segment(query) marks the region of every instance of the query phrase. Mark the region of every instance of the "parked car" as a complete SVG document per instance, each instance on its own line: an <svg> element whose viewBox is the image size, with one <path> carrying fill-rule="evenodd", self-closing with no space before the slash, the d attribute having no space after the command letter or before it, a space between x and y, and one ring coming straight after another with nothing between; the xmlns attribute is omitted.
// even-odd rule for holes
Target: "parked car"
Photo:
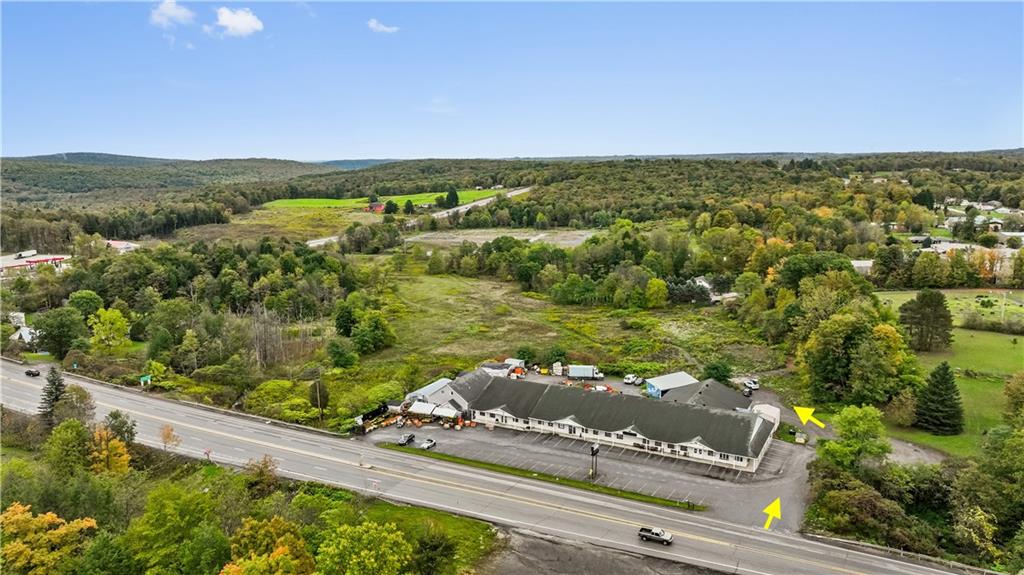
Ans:
<svg viewBox="0 0 1024 575"><path fill-rule="evenodd" d="M673 535L670 533L660 528L642 527L639 530L638 534L641 540L646 541L652 541L659 542L666 546L671 544L673 540Z"/></svg>
<svg viewBox="0 0 1024 575"><path fill-rule="evenodd" d="M433 439L429 439L422 443L420 447L423 449L427 450L431 449L436 446L436 441Z"/></svg>
<svg viewBox="0 0 1024 575"><path fill-rule="evenodd" d="M623 383L627 385L638 385L638 377L634 374L627 374L623 379Z"/></svg>
<svg viewBox="0 0 1024 575"><path fill-rule="evenodd" d="M749 388L745 387L742 391L742 396L750 398L753 394L753 390Z"/></svg>
<svg viewBox="0 0 1024 575"><path fill-rule="evenodd" d="M760 388L758 379L749 379L744 382L744 386L749 389L753 390L757 390Z"/></svg>
<svg viewBox="0 0 1024 575"><path fill-rule="evenodd" d="M40 376L40 371L36 369L29 369L25 371L25 375L32 377L36 377Z"/></svg>
<svg viewBox="0 0 1024 575"><path fill-rule="evenodd" d="M415 435L412 433L407 433L402 435L398 442L398 445L403 446L409 445L415 439Z"/></svg>

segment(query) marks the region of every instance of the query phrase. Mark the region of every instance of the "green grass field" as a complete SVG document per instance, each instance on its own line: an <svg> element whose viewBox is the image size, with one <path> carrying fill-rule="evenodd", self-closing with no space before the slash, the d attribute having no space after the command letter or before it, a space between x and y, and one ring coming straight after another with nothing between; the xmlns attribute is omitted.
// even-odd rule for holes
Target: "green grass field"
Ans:
<svg viewBox="0 0 1024 575"><path fill-rule="evenodd" d="M369 204L367 197L355 198L336 199L324 198L303 198L274 200L263 205L267 208L338 208L361 209ZM439 193L421 193L417 194L394 196L382 196L379 201L384 202L391 200L395 202L401 207L407 201L411 200L414 205L432 204ZM493 196L505 191L486 189L484 190L459 190L460 205Z"/></svg>
<svg viewBox="0 0 1024 575"><path fill-rule="evenodd" d="M997 320L1001 318L1005 308L1005 318L1010 319L1024 319L1024 290L982 289L951 289L941 291L945 294L955 324L959 324L964 313L968 311L976 311L989 320ZM882 291L875 293L884 305L888 305L895 311L905 302L916 296L917 291ZM985 300L992 302L992 307L982 307L981 302Z"/></svg>
<svg viewBox="0 0 1024 575"><path fill-rule="evenodd" d="M284 237L293 240L305 240L337 234L355 222L368 223L380 221L380 216L358 210L341 210L330 208L309 208L300 210L285 208L258 208L248 213L234 216L228 224L212 224L181 229L177 233L177 238L192 241L200 240L213 241L223 238L237 240L257 240L265 236L277 238Z"/></svg>
<svg viewBox="0 0 1024 575"><path fill-rule="evenodd" d="M1005 402L1003 390L1007 376L1024 370L1024 337L955 328L953 334L955 339L949 350L939 352L918 354L925 374L943 361L948 362L957 372L957 381L961 394L965 415L965 432L956 436L935 436L923 431L889 426L889 431L892 436L928 446L953 455L970 455L977 452L985 431L1000 424Z"/></svg>

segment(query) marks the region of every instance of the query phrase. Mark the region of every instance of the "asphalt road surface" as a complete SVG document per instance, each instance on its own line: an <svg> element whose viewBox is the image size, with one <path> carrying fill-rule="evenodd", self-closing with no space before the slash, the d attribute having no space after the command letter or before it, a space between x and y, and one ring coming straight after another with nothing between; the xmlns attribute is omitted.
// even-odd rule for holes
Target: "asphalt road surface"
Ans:
<svg viewBox="0 0 1024 575"><path fill-rule="evenodd" d="M495 201L499 195L492 196L464 204L448 209L435 212L431 214L435 219L441 219L446 218L450 215L456 213L463 213L468 211L474 207L486 205ZM529 192L532 188L532 186L503 191L504 197L514 197L521 194Z"/></svg>
<svg viewBox="0 0 1024 575"><path fill-rule="evenodd" d="M415 505L430 507L551 536L739 574L760 575L930 575L949 571L808 541L794 534L764 530L761 525L740 525L685 512L461 466L377 448L370 443L272 425L260 419L207 410L129 390L99 385L66 373L65 381L83 386L94 396L98 419L114 408L129 413L138 423L138 441L159 448L159 428L170 423L182 439L175 452L202 458L207 450L212 461L235 466L267 454L276 459L282 475L301 480L312 480ZM26 377L23 366L0 360L0 401L12 409L35 413L45 376ZM639 541L636 530L643 525L661 526L675 534L675 543L669 547Z"/></svg>

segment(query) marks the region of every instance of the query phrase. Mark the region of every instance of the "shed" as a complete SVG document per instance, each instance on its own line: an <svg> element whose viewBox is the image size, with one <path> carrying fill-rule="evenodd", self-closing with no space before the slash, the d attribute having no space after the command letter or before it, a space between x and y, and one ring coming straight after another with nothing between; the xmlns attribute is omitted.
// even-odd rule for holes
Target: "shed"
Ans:
<svg viewBox="0 0 1024 575"><path fill-rule="evenodd" d="M646 380L646 389L649 396L653 398L661 398L664 392L681 387L698 383L698 380L691 375L684 371L679 371Z"/></svg>

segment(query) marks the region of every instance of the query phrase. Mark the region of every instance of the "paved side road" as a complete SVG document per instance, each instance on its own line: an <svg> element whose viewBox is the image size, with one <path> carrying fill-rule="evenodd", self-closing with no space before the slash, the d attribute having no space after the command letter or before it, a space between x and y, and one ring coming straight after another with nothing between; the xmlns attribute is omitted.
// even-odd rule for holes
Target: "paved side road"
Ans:
<svg viewBox="0 0 1024 575"><path fill-rule="evenodd" d="M464 213L475 207L484 206L494 202L500 194L498 195L489 197L460 205L456 207L431 213L435 219L442 219L456 213ZM532 186L528 187L518 188L504 192L504 197L514 197L529 192L532 188Z"/></svg>
<svg viewBox="0 0 1024 575"><path fill-rule="evenodd" d="M294 479L316 481L401 502L457 513L512 528L519 528L550 536L743 575L931 575L950 572L930 565L915 564L903 559L838 548L789 533L718 520L699 513L691 513L418 457L375 447L368 443L279 427L256 420L202 409L126 390L99 385L66 374L66 380L86 388L96 401L98 419L114 408L127 412L138 422L138 441L158 447L160 426L171 424L183 439L176 451L199 458L208 447L215 462L236 465L267 454L276 460L281 474ZM25 377L22 367L0 361L0 400L10 408L32 413L37 409L43 378ZM638 527L656 524L676 534L672 547L644 544L636 536Z"/></svg>
<svg viewBox="0 0 1024 575"><path fill-rule="evenodd" d="M682 501L686 500L709 506L704 515L736 523L757 526L764 523L762 499L780 497L782 504L782 519L775 523L777 529L796 532L799 528L807 500L807 463L814 457L813 449L774 440L758 473L750 474L652 454L604 446L598 459L598 483L616 488ZM459 431L445 430L435 424L418 428L382 428L371 433L364 439L373 443L396 442L403 433L415 433L417 446L430 437L438 442L434 450L456 456L574 479L587 480L590 461L588 443L555 435L502 429L468 428Z"/></svg>

